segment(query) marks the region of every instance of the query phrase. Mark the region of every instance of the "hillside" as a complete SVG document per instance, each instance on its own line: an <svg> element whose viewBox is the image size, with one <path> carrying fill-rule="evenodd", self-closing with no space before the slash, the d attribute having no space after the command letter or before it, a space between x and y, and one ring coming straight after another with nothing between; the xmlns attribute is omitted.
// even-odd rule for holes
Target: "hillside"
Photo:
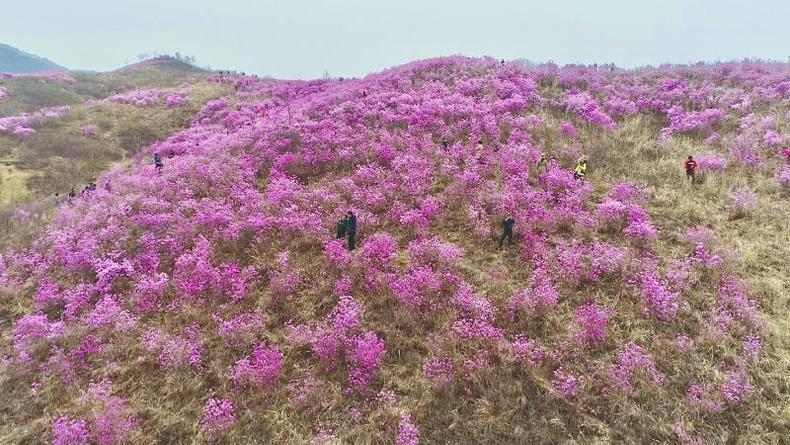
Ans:
<svg viewBox="0 0 790 445"><path fill-rule="evenodd" d="M0 259L0 388L8 402L0 408L0 443L398 443L785 443L790 433L790 298L790 151L790 65L769 63L727 63L629 71L606 67L504 64L494 60L456 57L418 61L357 80L265 81L252 77L207 79L225 95L202 105L183 130L157 140L96 180L100 188L56 209L26 206L9 221L9 248ZM356 251L334 235L338 220L350 210L356 215ZM163 100L159 93L123 93L113 101L124 104ZM506 215L515 218L514 242L496 246ZM688 182L682 167L689 154L697 158L696 184ZM580 157L589 160L586 180L575 179L572 172ZM163 157L161 171L151 163L154 152Z"/></svg>
<svg viewBox="0 0 790 445"><path fill-rule="evenodd" d="M30 73L46 71L65 71L66 69L47 59L31 54L25 52L5 44L0 43L0 73Z"/></svg>
<svg viewBox="0 0 790 445"><path fill-rule="evenodd" d="M163 139L188 126L194 116L206 102L227 93L230 86L211 81L204 72L179 66L152 65L147 68L132 72L92 73L41 73L0 78L0 208L0 227L4 227L15 207L27 201L58 192L64 195L72 187L80 188L116 163L122 163L141 148L158 139ZM3 230L0 240L2 246L9 233Z"/></svg>

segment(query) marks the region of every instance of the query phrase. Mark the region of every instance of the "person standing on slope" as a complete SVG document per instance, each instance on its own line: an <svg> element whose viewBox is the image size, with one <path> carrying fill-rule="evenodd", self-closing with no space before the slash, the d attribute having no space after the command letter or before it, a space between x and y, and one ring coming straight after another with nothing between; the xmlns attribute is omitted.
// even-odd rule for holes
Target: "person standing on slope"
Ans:
<svg viewBox="0 0 790 445"><path fill-rule="evenodd" d="M154 153L154 157L153 155L155 167L159 173L160 172L162 171L163 165L162 159L158 153Z"/></svg>
<svg viewBox="0 0 790 445"><path fill-rule="evenodd" d="M697 163L690 154L684 164L685 169L687 178L691 181L692 184L695 183L695 172L697 168Z"/></svg>
<svg viewBox="0 0 790 445"><path fill-rule="evenodd" d="M347 222L346 231L348 238L348 250L353 251L355 248L355 243L357 223L357 219L353 212L349 210L346 218Z"/></svg>
<svg viewBox="0 0 790 445"><path fill-rule="evenodd" d="M574 170L574 178L584 180L586 175L587 169L587 162L585 159L581 159L576 166Z"/></svg>
<svg viewBox="0 0 790 445"><path fill-rule="evenodd" d="M513 239L513 229L515 222L514 218L510 214L503 220L502 224L503 232L499 239L498 248L501 249L503 245L504 240L507 239L509 245L512 245Z"/></svg>
<svg viewBox="0 0 790 445"><path fill-rule="evenodd" d="M337 239L341 239L345 238L347 232L348 222L348 218L345 214L337 223L336 232L336 237Z"/></svg>
<svg viewBox="0 0 790 445"><path fill-rule="evenodd" d="M541 165L544 165L547 170L548 168L548 159L544 151L540 154L540 158L536 166L536 172L540 170Z"/></svg>

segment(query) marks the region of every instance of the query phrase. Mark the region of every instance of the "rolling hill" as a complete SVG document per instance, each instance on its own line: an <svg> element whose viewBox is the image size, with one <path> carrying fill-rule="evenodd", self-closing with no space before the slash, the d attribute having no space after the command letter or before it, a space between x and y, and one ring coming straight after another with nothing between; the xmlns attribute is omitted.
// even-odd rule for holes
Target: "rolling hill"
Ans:
<svg viewBox="0 0 790 445"><path fill-rule="evenodd" d="M790 65L754 62L623 70L612 67L509 64L486 58L451 57L423 60L353 80L269 81L251 77L205 77L183 89L122 91L84 105L72 122L69 114L5 122L17 139L33 138L60 124L76 137L81 124L95 123L100 142L114 143L125 124L167 122L186 105L178 124L132 145L124 162L95 179L99 188L58 204L20 206L6 227L8 246L0 258L0 386L5 402L0 411L0 443L108 444L123 443L358 443L412 445L422 443L784 443L790 434L789 318L790 258ZM501 237L504 217L516 219L512 243ZM683 165L692 154L698 168L689 179ZM338 222L351 211L346 234L337 235ZM589 162L584 179L574 175L583 159Z"/></svg>

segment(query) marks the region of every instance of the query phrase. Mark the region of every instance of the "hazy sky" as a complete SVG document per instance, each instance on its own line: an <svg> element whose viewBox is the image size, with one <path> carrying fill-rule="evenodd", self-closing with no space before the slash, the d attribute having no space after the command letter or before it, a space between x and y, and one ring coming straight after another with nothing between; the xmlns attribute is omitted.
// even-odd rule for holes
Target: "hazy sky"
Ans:
<svg viewBox="0 0 790 445"><path fill-rule="evenodd" d="M176 52L197 57L198 64L287 78L320 78L325 70L335 76L358 76L417 59L451 54L486 55L504 59L523 58L539 61L597 63L614 62L622 66L683 62L727 60L751 57L787 60L790 55L790 0L493 0L481 1L459 0L280 0L3 0L0 9L0 41L50 59L72 69L110 70L135 60L140 53Z"/></svg>

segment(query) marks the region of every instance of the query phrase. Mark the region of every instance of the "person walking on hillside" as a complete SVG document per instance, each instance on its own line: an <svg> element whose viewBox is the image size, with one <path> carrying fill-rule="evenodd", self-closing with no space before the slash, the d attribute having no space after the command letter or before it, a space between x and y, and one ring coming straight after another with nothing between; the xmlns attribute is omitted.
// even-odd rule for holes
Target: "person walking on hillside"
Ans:
<svg viewBox="0 0 790 445"><path fill-rule="evenodd" d="M348 218L345 214L337 223L336 232L336 238L339 239L344 239L346 235L348 226Z"/></svg>
<svg viewBox="0 0 790 445"><path fill-rule="evenodd" d="M73 202L73 198L74 199L76 195L74 187L73 186L68 194L68 197L67 201L70 206Z"/></svg>
<svg viewBox="0 0 790 445"><path fill-rule="evenodd" d="M346 233L348 237L348 250L353 251L355 247L357 223L357 219L353 212L349 210L346 218L347 222L346 229Z"/></svg>
<svg viewBox="0 0 790 445"><path fill-rule="evenodd" d="M536 166L536 171L539 171L541 165L544 165L547 170L548 166L548 159L545 153L546 152L542 152L540 156L540 158Z"/></svg>
<svg viewBox="0 0 790 445"><path fill-rule="evenodd" d="M104 189L109 193L113 192L112 191L112 186L110 181L108 180L105 184Z"/></svg>
<svg viewBox="0 0 790 445"><path fill-rule="evenodd" d="M513 228L515 223L515 219L510 215L509 215L503 220L502 224L503 232L499 239L498 244L498 248L501 249L503 245L504 240L507 239L509 245L512 245L513 239Z"/></svg>
<svg viewBox="0 0 790 445"><path fill-rule="evenodd" d="M684 164L685 169L687 178L691 181L692 184L695 183L695 172L697 168L697 164L693 157L690 154Z"/></svg>
<svg viewBox="0 0 790 445"><path fill-rule="evenodd" d="M163 163L161 157L158 153L154 153L154 165L158 172L162 172L161 171L163 167Z"/></svg>
<svg viewBox="0 0 790 445"><path fill-rule="evenodd" d="M584 180L586 176L587 168L587 162L585 159L581 159L577 164L574 170L574 178L577 179Z"/></svg>

